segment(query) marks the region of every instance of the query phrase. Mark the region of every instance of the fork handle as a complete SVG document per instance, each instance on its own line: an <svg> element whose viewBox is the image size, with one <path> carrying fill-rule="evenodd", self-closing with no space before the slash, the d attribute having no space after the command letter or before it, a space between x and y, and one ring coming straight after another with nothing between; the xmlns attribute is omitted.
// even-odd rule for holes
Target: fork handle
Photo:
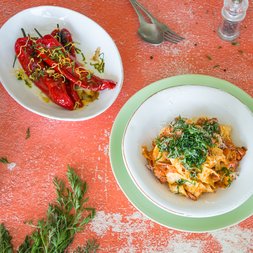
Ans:
<svg viewBox="0 0 253 253"><path fill-rule="evenodd" d="M140 24L141 23L145 23L146 22L145 19L139 9L137 4L135 0L129 0L133 7L135 11L136 12L139 19Z"/></svg>
<svg viewBox="0 0 253 253"><path fill-rule="evenodd" d="M144 13L150 18L153 23L159 22L158 21L148 10L137 1L135 0L131 0L129 1L134 2L134 4L138 6L140 8L141 8Z"/></svg>

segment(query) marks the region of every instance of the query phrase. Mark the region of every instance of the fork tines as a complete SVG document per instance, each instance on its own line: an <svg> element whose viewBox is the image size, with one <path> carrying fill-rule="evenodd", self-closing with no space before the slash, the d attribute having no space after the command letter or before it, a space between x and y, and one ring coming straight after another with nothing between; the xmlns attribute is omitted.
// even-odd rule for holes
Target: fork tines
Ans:
<svg viewBox="0 0 253 253"><path fill-rule="evenodd" d="M167 32L164 32L164 38L165 40L175 44L183 40L184 40L184 38L180 36L173 32L173 33L169 31L165 31Z"/></svg>

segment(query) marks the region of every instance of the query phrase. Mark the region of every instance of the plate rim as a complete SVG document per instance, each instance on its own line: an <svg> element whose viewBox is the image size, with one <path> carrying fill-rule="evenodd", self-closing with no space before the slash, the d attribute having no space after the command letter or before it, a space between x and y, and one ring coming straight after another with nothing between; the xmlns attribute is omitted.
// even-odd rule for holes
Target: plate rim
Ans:
<svg viewBox="0 0 253 253"><path fill-rule="evenodd" d="M181 231L194 232L208 232L231 226L240 222L253 214L253 195L240 206L233 210L227 213L210 217L201 217L201 218L182 216L164 210L158 207L143 195L132 181L128 173L123 160L121 146L122 139L128 120L140 105L140 104L154 93L158 92L166 88L185 85L198 85L216 88L226 92L230 94L236 98L249 108L250 111L253 112L253 101L252 97L240 88L225 80L205 75L193 74L189 74L185 75L174 76L159 80L145 87L137 92L127 101L118 114L114 122L111 132L109 149L109 153L112 170L115 178L120 188L131 203L143 214L153 221L163 226Z"/></svg>
<svg viewBox="0 0 253 253"><path fill-rule="evenodd" d="M84 14L80 12L64 7L56 5L37 5L39 6L30 7L19 11L14 14L4 22L0 29L0 34L2 33L3 29L8 23L11 20L15 19L16 16L21 15L27 13L32 10L40 9L44 10L51 9L55 11L58 9L58 10L62 10L82 17L95 24L103 30L103 31L108 37L111 41L114 48L115 52L118 56L118 57L120 64L120 74L119 79L117 85L119 86L119 90L115 96L115 98L107 107L103 108L94 114L92 115L84 116L77 118L72 118L68 116L64 117L60 116L56 116L50 115L44 112L39 112L32 108L31 108L27 105L18 99L16 97L14 93L8 89L8 85L5 84L2 79L0 74L0 82L6 91L11 97L14 101L23 107L27 110L37 115L50 119L65 121L72 121L74 122L83 121L87 120L92 119L100 115L110 108L115 102L117 99L122 89L124 80L124 71L122 58L120 54L119 50L114 40L104 27L95 21Z"/></svg>
<svg viewBox="0 0 253 253"><path fill-rule="evenodd" d="M166 211L173 213L180 216L198 218L210 217L224 214L233 210L240 206L242 204L250 198L253 194L253 189L248 194L241 202L241 203L233 206L230 210L220 211L216 211L215 213L207 215L203 214L198 216L197 215L184 213L183 211L178 211L171 209L160 203L153 198L147 194L140 184L137 181L130 167L131 167L128 163L125 152L125 144L126 138L125 140L126 133L130 123L135 115L142 106L145 103L150 99L155 96L159 94L159 93L166 92L171 89L176 88L180 88L177 86L173 86L175 87L170 87L164 88L151 94L145 99L139 103L138 107L136 107L136 110L132 113L127 122L123 133L121 144L122 156L124 163L126 169L132 180L142 194L148 199L156 205L159 206ZM237 98L225 92L220 89L214 88L213 87L196 85L192 84L194 85L185 85L180 87L186 87L185 86L196 88L194 87L203 87L209 89L216 90L232 96L233 98L237 100L241 103ZM252 110L251 112L248 107L245 107L250 111L252 114ZM241 104L243 105L245 106L245 104ZM253 115L250 116L253 117Z"/></svg>

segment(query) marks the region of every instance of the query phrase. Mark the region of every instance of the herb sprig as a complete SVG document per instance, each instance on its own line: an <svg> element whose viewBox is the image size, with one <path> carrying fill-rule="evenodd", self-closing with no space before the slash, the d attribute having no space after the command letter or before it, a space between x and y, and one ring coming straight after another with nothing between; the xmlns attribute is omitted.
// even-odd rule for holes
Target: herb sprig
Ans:
<svg viewBox="0 0 253 253"><path fill-rule="evenodd" d="M5 228L4 224L0 224L0 252L3 253L12 253L13 251L12 243L11 242L12 238L9 233L7 229Z"/></svg>
<svg viewBox="0 0 253 253"><path fill-rule="evenodd" d="M89 199L85 196L87 190L87 186L74 171L72 167L68 167L67 176L70 185L69 189L63 181L57 178L54 179L54 184L56 188L57 198L57 204L49 204L46 219L39 220L37 225L34 226L32 222L29 223L36 228L34 232L31 235L27 236L24 242L20 247L18 251L19 253L44 251L48 253L59 252L63 252L72 242L76 233L81 231L84 227L95 215L95 209L90 207L84 206ZM82 216L85 211L86 216Z"/></svg>
<svg viewBox="0 0 253 253"><path fill-rule="evenodd" d="M39 220L36 226L31 222L27 223L36 229L34 231L31 235L28 235L18 249L18 253L40 252L47 253L63 253L72 242L76 233L81 231L87 223L88 223L95 217L95 209L86 205L88 200L85 196L87 189L86 182L82 181L79 176L75 173L73 168L68 167L67 176L70 187L67 187L63 180L56 178L54 180L54 184L56 188L57 198L56 203L51 203L48 208L46 218ZM4 241L4 244L0 242L0 252L12 253L11 237L10 237L8 232L2 224L0 227L0 241ZM88 241L86 247L89 250L94 250L92 251L83 251L86 252L95 252L98 248L98 244L93 241ZM1 247L4 247L11 250L8 251L3 251Z"/></svg>

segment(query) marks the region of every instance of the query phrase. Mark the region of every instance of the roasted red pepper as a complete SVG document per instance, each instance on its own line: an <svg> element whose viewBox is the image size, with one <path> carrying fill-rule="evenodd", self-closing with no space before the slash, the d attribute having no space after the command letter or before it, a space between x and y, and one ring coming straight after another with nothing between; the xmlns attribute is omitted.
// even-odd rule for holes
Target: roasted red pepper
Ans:
<svg viewBox="0 0 253 253"><path fill-rule="evenodd" d="M96 91L107 89L113 89L116 85L116 83L110 80L102 79L92 74L71 57L61 44L51 35L46 35L36 41L36 46L38 53L39 57L43 59L45 62L59 73L63 75L69 80L75 84L83 88L86 88L91 90Z"/></svg>
<svg viewBox="0 0 253 253"><path fill-rule="evenodd" d="M59 29L61 28L56 28L56 29L52 31L51 35L60 42L73 58L76 58L76 55L75 48L71 33L65 28Z"/></svg>
<svg viewBox="0 0 253 253"><path fill-rule="evenodd" d="M67 92L72 99L75 103L75 108L79 108L83 107L83 103L78 94L76 90L75 89L75 85L74 83L67 80L66 79L67 85L66 83L66 88Z"/></svg>
<svg viewBox="0 0 253 253"><path fill-rule="evenodd" d="M71 33L66 29L64 28L60 29L58 26L51 34L57 41L61 43L64 48L68 51L71 57L73 57L73 59L76 59L75 47L73 41ZM75 106L78 108L84 107L82 101L79 96L76 90L75 89L75 85L73 82L69 81L66 84L67 91L70 96L75 102Z"/></svg>
<svg viewBox="0 0 253 253"><path fill-rule="evenodd" d="M17 57L27 76L29 76L35 71L38 66L42 69L44 67L44 63L40 61L37 57L34 57L34 52L35 54L33 43L28 37L23 37L25 38L18 38L15 44L15 50ZM39 79L35 83L37 87L41 89L48 97L49 95L49 91L48 86L41 80L43 79Z"/></svg>
<svg viewBox="0 0 253 253"><path fill-rule="evenodd" d="M56 78L50 77L47 71L48 68L41 59L37 57L37 53L35 49L35 44L33 40L28 37L23 37L25 38L20 38L16 40L15 47L15 51L18 59L25 72L28 77L34 75L33 81L35 85L41 89L53 102L69 110L74 110L75 104L69 96L66 90L66 87L63 78Z"/></svg>

